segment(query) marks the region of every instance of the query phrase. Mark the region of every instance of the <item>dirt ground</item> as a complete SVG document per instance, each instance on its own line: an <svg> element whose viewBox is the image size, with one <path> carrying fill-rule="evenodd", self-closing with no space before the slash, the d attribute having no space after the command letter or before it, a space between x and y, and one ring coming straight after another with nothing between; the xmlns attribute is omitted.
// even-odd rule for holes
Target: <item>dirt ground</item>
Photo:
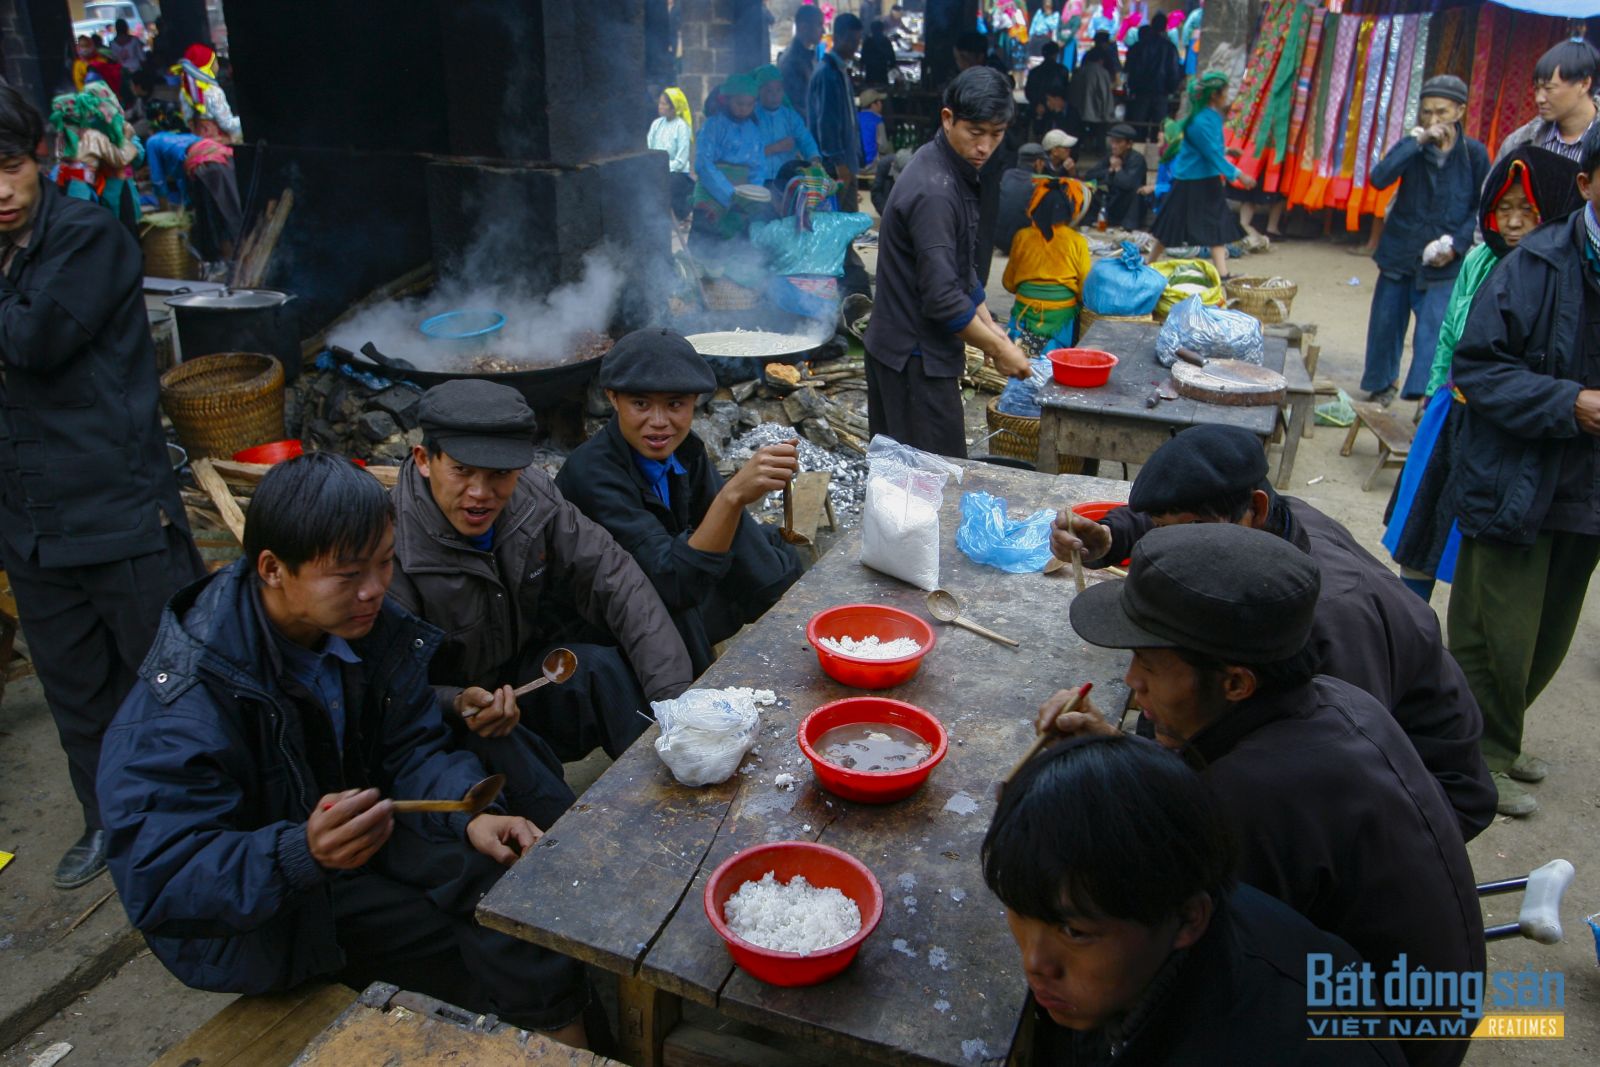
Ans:
<svg viewBox="0 0 1600 1067"><path fill-rule="evenodd" d="M1498 820L1468 848L1480 880L1513 877L1558 856L1571 860L1579 870L1562 912L1567 939L1551 948L1516 939L1490 945L1490 969L1565 972L1565 1040L1479 1042L1468 1055L1468 1064L1589 1065L1600 1059L1600 989L1595 942L1583 917L1600 910L1600 740L1589 716L1600 663L1593 653L1600 638L1600 605L1590 602L1565 666L1528 716L1528 748L1553 760L1554 773L1536 788L1543 810L1525 821ZM8 687L0 713L0 848L19 854L11 869L0 871L0 973L33 966L23 948L65 944L121 917L114 898L84 925L63 933L67 924L111 886L105 878L74 895L48 890L48 872L73 829L59 811L70 795L37 683L29 680ZM0 1054L2 1067L28 1064L39 1051L60 1040L74 1044L65 1066L145 1064L227 1002L227 997L185 990L147 953L143 952ZM1300 283L1292 319L1318 325L1322 351L1319 377L1331 378L1355 395L1375 270L1370 260L1348 256L1342 246L1319 242L1287 242L1235 265L1238 273L1283 275ZM1382 473L1372 492L1359 487L1377 452L1372 436L1363 435L1349 459L1337 455L1345 431L1323 427L1300 448L1291 492L1341 520L1381 559L1381 518L1396 472ZM1485 902L1487 922L1514 920L1518 897L1499 897ZM998 317L1005 302L999 279L1005 260L998 258L989 291ZM590 762L575 775L581 784L592 780L603 764ZM1441 586L1432 604L1443 616L1449 589ZM115 928L94 933L94 937L117 937ZM15 1006L0 1002L0 1019ZM0 992L19 988L0 979Z"/></svg>

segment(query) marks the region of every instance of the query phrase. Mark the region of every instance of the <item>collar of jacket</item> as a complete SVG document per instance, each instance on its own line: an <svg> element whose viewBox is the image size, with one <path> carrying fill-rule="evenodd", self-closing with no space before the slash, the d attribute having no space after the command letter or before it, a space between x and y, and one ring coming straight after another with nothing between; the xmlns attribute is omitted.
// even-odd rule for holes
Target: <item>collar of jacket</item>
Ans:
<svg viewBox="0 0 1600 1067"><path fill-rule="evenodd" d="M414 459L408 459L402 468L392 495L395 513L396 556L406 574L471 572L497 582L501 580L493 552L508 544L514 534L532 519L537 507L537 500L520 475L511 498L494 524L494 549L487 553L475 548L449 523L433 498L426 480L417 468Z"/></svg>
<svg viewBox="0 0 1600 1067"><path fill-rule="evenodd" d="M634 451L621 433L619 420L615 412L602 431L609 449L629 475L639 492L641 502L647 509L665 514L672 514L678 506L681 494L673 493L674 506L670 507L662 503L638 466L633 460ZM692 430L673 453L688 472L695 471L706 456L705 445ZM684 498L682 502L686 513L688 500Z"/></svg>
<svg viewBox="0 0 1600 1067"><path fill-rule="evenodd" d="M35 213L30 229L30 238L28 244L17 252L10 273L15 273L21 265L36 256L44 241L44 236L51 219L56 211L61 194L54 183L46 181L42 173L39 178L40 186Z"/></svg>
<svg viewBox="0 0 1600 1067"><path fill-rule="evenodd" d="M979 185L979 170L969 162L957 154L941 126L935 135L934 142L937 146L948 167L969 187L976 189Z"/></svg>
<svg viewBox="0 0 1600 1067"><path fill-rule="evenodd" d="M1303 713L1316 699L1311 682L1287 690L1253 697L1238 704L1216 721L1203 729L1185 745L1181 753L1186 762L1201 771L1226 756L1247 736L1270 723Z"/></svg>
<svg viewBox="0 0 1600 1067"><path fill-rule="evenodd" d="M242 559L180 590L163 611L156 638L138 673L162 705L169 705L208 675L236 689L258 693L270 699L282 692L280 668L269 636L262 627L269 625L256 605L255 576ZM375 684L382 685L398 671L408 666L424 672L441 640L441 632L386 599L370 634L348 642L362 660L361 672Z"/></svg>
<svg viewBox="0 0 1600 1067"><path fill-rule="evenodd" d="M1587 243L1587 231L1584 217L1587 207L1575 211L1565 219L1542 224L1524 238L1514 251L1533 256L1547 263L1550 267L1559 271L1568 259L1577 256L1580 261Z"/></svg>

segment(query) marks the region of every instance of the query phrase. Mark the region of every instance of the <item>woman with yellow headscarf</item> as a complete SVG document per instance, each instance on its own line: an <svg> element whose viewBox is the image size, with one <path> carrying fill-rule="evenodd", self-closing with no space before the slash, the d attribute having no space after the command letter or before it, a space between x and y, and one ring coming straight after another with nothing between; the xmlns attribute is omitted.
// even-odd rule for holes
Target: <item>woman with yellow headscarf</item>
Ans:
<svg viewBox="0 0 1600 1067"><path fill-rule="evenodd" d="M1087 240L1073 228L1084 215L1088 201L1086 186L1075 178L1036 178L1028 209L1028 223L1013 238L1003 284L1016 298L1009 326L1010 337L1032 358L1048 350L1073 344L1083 285L1091 266Z"/></svg>
<svg viewBox="0 0 1600 1067"><path fill-rule="evenodd" d="M647 134L647 149L664 151L668 154L671 207L674 216L681 221L688 216L689 199L694 183L691 160L692 143L692 115L686 98L680 88L670 87L663 91L658 100L658 117L653 122Z"/></svg>

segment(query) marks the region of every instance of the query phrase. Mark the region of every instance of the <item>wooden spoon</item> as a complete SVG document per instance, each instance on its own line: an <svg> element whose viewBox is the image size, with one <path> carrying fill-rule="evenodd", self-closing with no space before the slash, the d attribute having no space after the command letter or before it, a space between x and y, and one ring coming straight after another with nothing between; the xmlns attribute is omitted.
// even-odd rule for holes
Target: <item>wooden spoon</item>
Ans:
<svg viewBox="0 0 1600 1067"><path fill-rule="evenodd" d="M1027 751L1006 776L994 787L997 799L1004 789L1011 781L1040 751L1057 738L1053 730L1048 727L1040 733ZM1093 688L1093 683L1085 683L1078 692L1056 715L1060 715L1079 710L1084 700Z"/></svg>
<svg viewBox="0 0 1600 1067"><path fill-rule="evenodd" d="M459 812L476 813L482 811L495 801L505 785L506 779L505 774L495 774L480 781L470 788L461 800L393 800L393 810L398 813L441 812Z"/></svg>
<svg viewBox="0 0 1600 1067"><path fill-rule="evenodd" d="M943 622L951 622L983 637L1014 648L1020 647L1019 642L989 629L962 616L960 601L955 595L942 589L929 593L926 599L927 608L934 618Z"/></svg>
<svg viewBox="0 0 1600 1067"><path fill-rule="evenodd" d="M543 676L513 690L513 697L519 697L544 685L552 683L560 684L570 679L575 672L578 665L577 657L571 650L561 647L552 650L544 659L541 666ZM480 707L463 712L461 716L463 720L470 719L484 709Z"/></svg>

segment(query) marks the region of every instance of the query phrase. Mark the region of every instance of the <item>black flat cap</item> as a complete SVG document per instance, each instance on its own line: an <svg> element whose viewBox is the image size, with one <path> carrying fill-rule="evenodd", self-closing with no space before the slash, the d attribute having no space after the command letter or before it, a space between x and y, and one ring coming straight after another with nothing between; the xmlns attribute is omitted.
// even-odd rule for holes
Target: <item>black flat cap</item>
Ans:
<svg viewBox="0 0 1600 1067"><path fill-rule="evenodd" d="M1465 104L1468 100L1468 86L1460 77L1448 74L1442 74L1426 79L1420 91L1419 98L1433 97L1446 99Z"/></svg>
<svg viewBox="0 0 1600 1067"><path fill-rule="evenodd" d="M500 470L523 469L533 462L535 451L533 436L537 426L535 415L522 393L508 386L479 379L456 379L435 386L424 392L418 411L419 424L425 435L450 457L469 466Z"/></svg>
<svg viewBox="0 0 1600 1067"><path fill-rule="evenodd" d="M700 394L714 391L717 387L714 373L706 361L683 336L664 328L635 330L623 337L604 355L598 378L600 387L622 393L639 394L662 393Z"/></svg>
<svg viewBox="0 0 1600 1067"><path fill-rule="evenodd" d="M1107 136L1111 138L1116 138L1130 141L1138 141L1137 131L1130 125L1125 123L1119 123L1112 126L1109 130Z"/></svg>
<svg viewBox="0 0 1600 1067"><path fill-rule="evenodd" d="M1262 485L1269 468L1261 439L1243 428L1201 424L1181 432L1157 449L1139 471L1130 492L1129 507L1154 516L1189 511L1218 498Z"/></svg>
<svg viewBox="0 0 1600 1067"><path fill-rule="evenodd" d="M1070 620L1077 634L1090 644L1112 648L1185 648L1234 664L1257 665L1283 661L1301 650L1310 636L1320 585L1319 569L1307 553L1271 534L1228 523L1202 523L1156 528L1137 541L1125 581L1097 583L1071 601Z"/></svg>

